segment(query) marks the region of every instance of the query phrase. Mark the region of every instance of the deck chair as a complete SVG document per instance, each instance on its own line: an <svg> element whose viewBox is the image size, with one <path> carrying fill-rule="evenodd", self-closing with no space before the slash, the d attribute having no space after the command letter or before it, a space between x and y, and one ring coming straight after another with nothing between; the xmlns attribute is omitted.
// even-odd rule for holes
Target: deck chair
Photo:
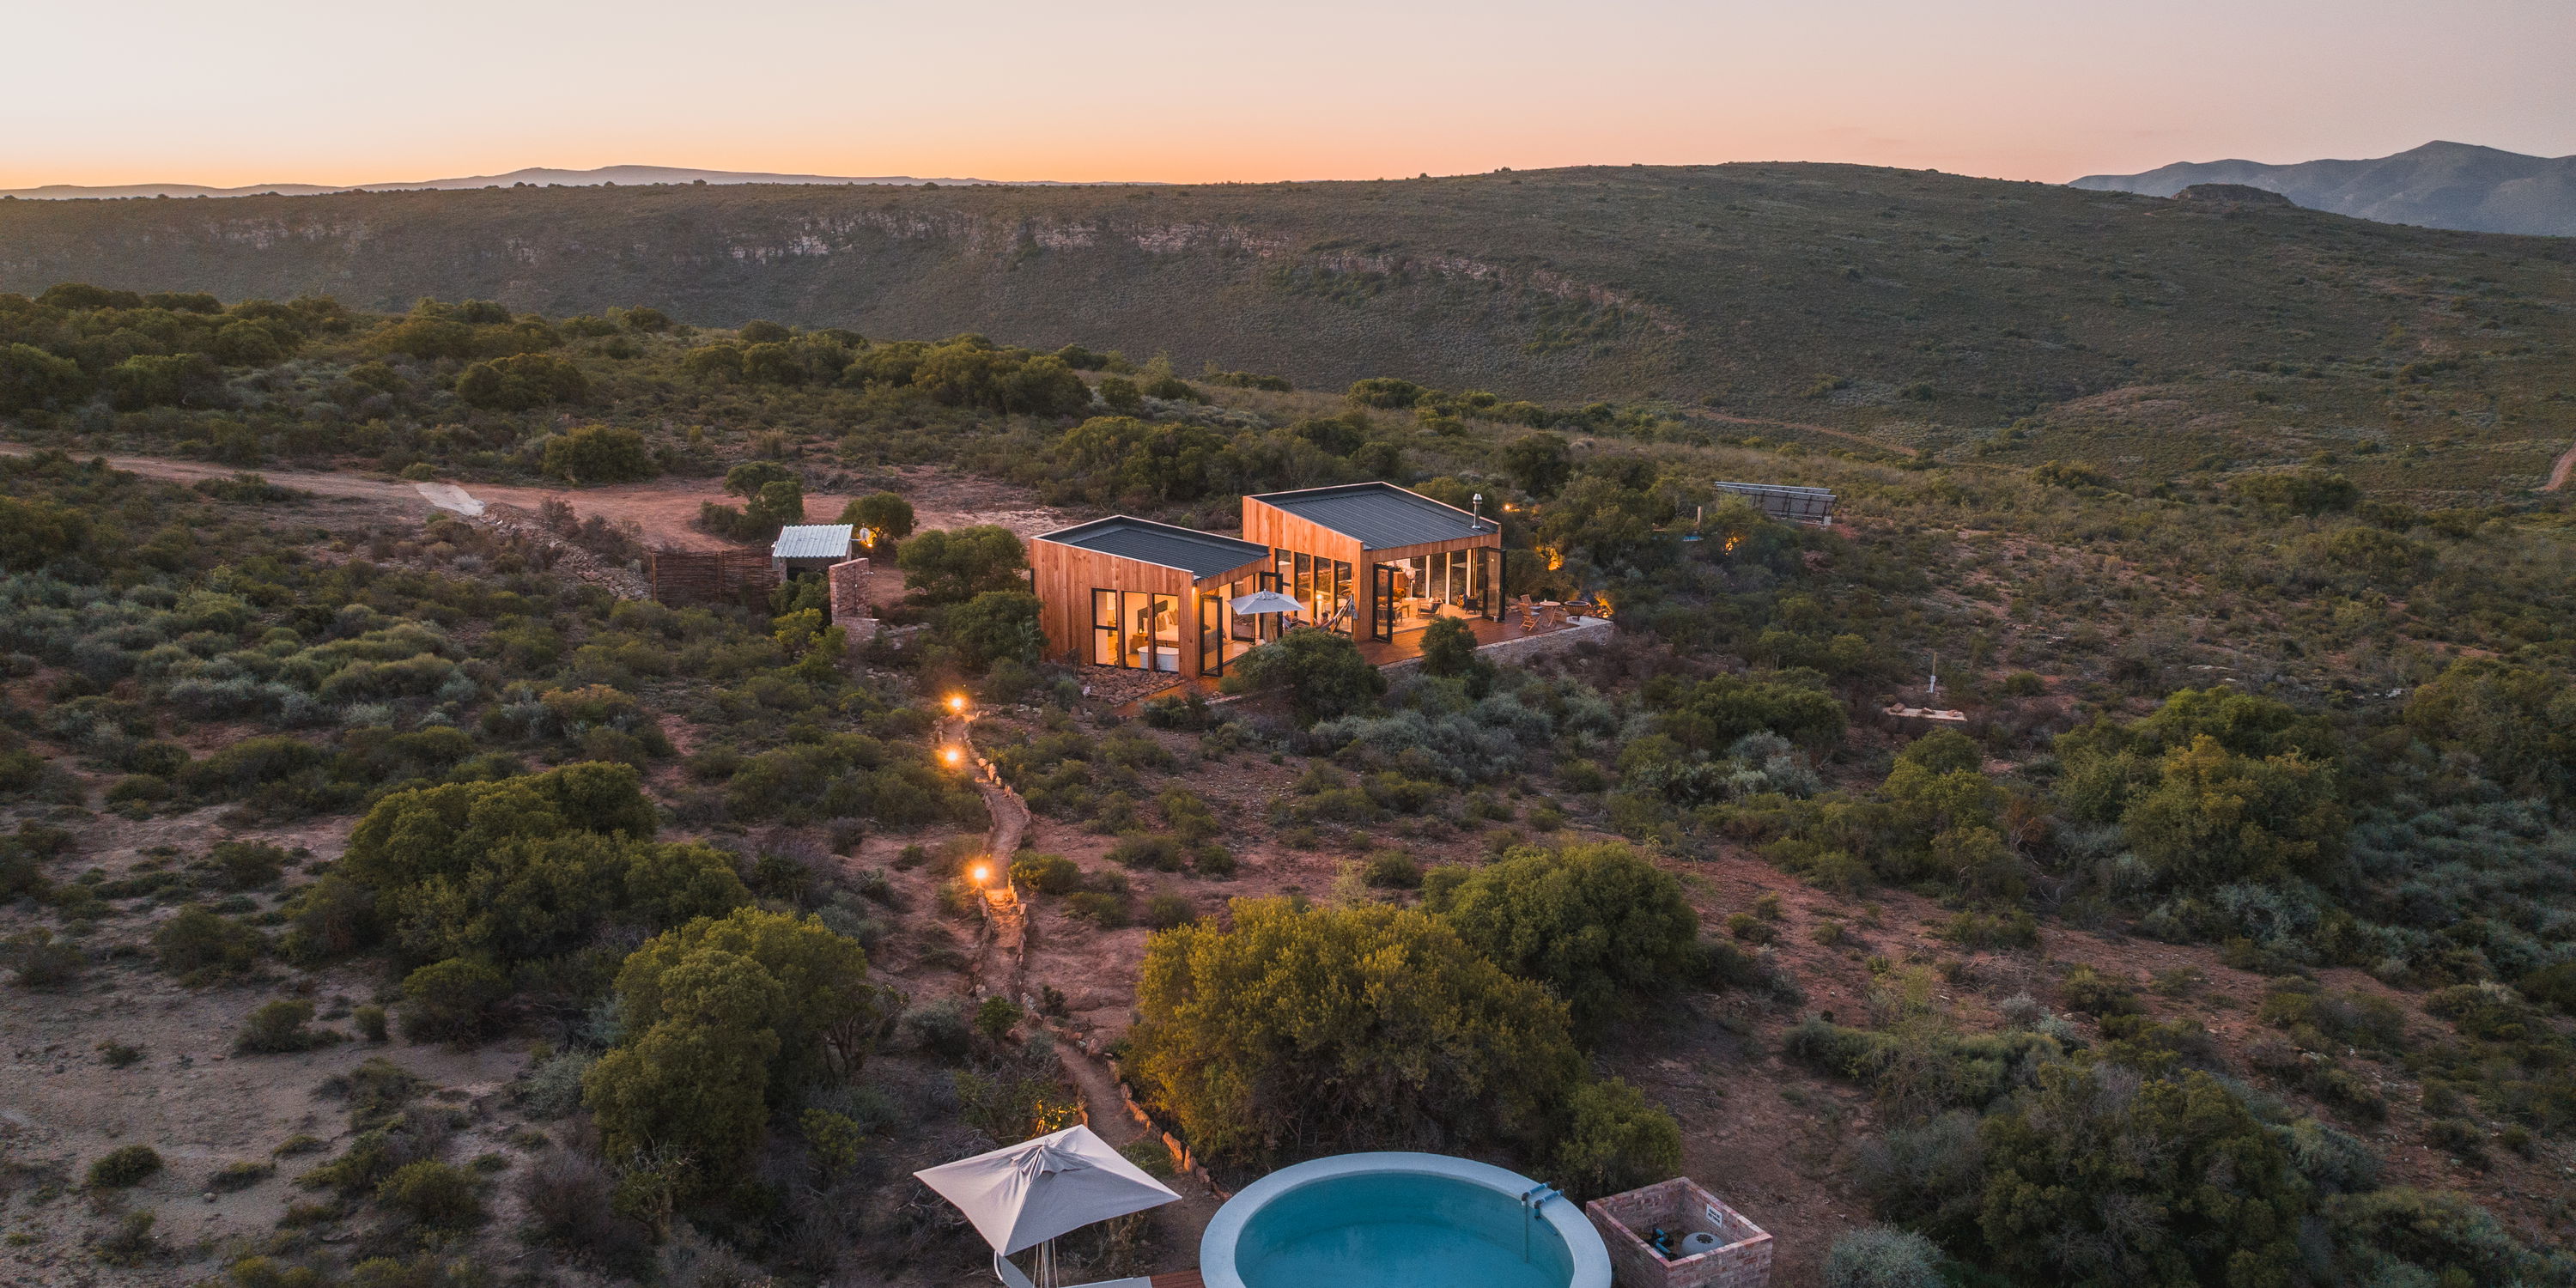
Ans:
<svg viewBox="0 0 2576 1288"><path fill-rule="evenodd" d="M1518 611L1521 627L1524 632L1534 632L1538 627L1536 612L1530 595L1523 594L1514 603Z"/></svg>

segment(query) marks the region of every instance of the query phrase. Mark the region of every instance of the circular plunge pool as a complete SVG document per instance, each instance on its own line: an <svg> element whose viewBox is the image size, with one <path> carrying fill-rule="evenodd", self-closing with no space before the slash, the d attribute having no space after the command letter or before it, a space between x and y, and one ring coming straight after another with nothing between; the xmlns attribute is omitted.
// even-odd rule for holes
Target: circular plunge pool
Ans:
<svg viewBox="0 0 2576 1288"><path fill-rule="evenodd" d="M1296 1165L1264 1177L1229 1200L1212 1220L1202 1240L1200 1271L1207 1288L1611 1288L1612 1274L1604 1244L1575 1203L1551 1196L1534 1211L1522 1201L1537 1183L1502 1168L1443 1155L1386 1152L1339 1155Z"/></svg>

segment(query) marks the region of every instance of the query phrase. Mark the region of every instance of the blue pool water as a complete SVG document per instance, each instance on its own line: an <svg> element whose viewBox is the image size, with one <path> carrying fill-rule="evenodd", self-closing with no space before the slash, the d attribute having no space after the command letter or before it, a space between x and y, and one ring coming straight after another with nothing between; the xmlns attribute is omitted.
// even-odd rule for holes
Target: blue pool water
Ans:
<svg viewBox="0 0 2576 1288"><path fill-rule="evenodd" d="M1531 1213L1510 1194L1454 1177L1399 1171L1374 1171L1316 1179L1270 1198L1246 1221L1234 1246L1235 1268L1246 1288L1565 1288L1573 1278L1573 1259L1564 1239L1545 1218Z"/></svg>

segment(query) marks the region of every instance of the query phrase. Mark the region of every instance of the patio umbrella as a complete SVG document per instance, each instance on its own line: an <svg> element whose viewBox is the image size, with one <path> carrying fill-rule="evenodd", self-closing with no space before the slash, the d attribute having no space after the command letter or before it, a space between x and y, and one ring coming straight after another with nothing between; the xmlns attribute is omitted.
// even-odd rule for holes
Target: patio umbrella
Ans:
<svg viewBox="0 0 2576 1288"><path fill-rule="evenodd" d="M1000 1257L1038 1246L1080 1227L1177 1201L1179 1196L1123 1157L1086 1126L1078 1126L915 1173L916 1177L959 1208ZM1041 1273L1052 1277L1052 1258L1041 1252Z"/></svg>
<svg viewBox="0 0 2576 1288"><path fill-rule="evenodd" d="M1282 612L1294 613L1303 611L1304 605L1289 595L1274 591L1260 591L1236 598L1230 602L1231 611L1240 614L1256 614Z"/></svg>

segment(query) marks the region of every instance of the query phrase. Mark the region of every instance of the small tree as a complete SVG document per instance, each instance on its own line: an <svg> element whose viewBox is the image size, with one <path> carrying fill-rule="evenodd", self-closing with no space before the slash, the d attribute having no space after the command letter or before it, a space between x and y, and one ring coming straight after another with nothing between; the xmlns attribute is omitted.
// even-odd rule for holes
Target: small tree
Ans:
<svg viewBox="0 0 2576 1288"><path fill-rule="evenodd" d="M1576 1089L1567 1104L1568 1125L1554 1152L1554 1161L1570 1195L1578 1201L1619 1193L1680 1174L1682 1138L1677 1120L1625 1082L1613 1079L1588 1083Z"/></svg>
<svg viewBox="0 0 2576 1288"><path fill-rule="evenodd" d="M1451 677L1471 674L1476 669L1478 645L1472 628L1462 619L1443 616L1435 619L1425 629L1421 638L1422 670L1435 677Z"/></svg>
<svg viewBox="0 0 2576 1288"><path fill-rule="evenodd" d="M1826 1288L1942 1288L1950 1282L1941 1272L1944 1258L1937 1245L1923 1235L1882 1226L1870 1226L1846 1232L1834 1239L1824 1271Z"/></svg>
<svg viewBox="0 0 2576 1288"><path fill-rule="evenodd" d="M904 542L896 561L906 576L907 587L933 604L961 603L987 591L1021 589L1026 560L1022 542L1011 530L997 525L980 525L951 530L930 530Z"/></svg>
<svg viewBox="0 0 2576 1288"><path fill-rule="evenodd" d="M1036 663L1042 654L1045 640L1039 617L1040 605L1037 596L1021 590L996 590L984 592L948 611L943 622L943 636L957 648L967 666L981 668L1006 660L1028 665Z"/></svg>
<svg viewBox="0 0 2576 1288"><path fill-rule="evenodd" d="M490 1021L490 1011L509 991L507 980L490 965L462 958L451 958L416 969L403 981L405 1004L400 1016L403 1036L414 1041L469 1042L480 1036Z"/></svg>
<svg viewBox="0 0 2576 1288"><path fill-rule="evenodd" d="M1562 436L1544 431L1526 434L1505 447L1501 464L1521 489L1530 496L1544 498L1554 495L1572 475L1572 463L1568 443Z"/></svg>
<svg viewBox="0 0 2576 1288"><path fill-rule="evenodd" d="M639 432L631 428L599 425L579 426L547 441L540 465L542 472L577 485L619 483L651 478L658 472Z"/></svg>
<svg viewBox="0 0 2576 1288"><path fill-rule="evenodd" d="M1640 998L1667 991L1693 974L1698 961L1698 922L1676 878L1642 858L1624 843L1611 842L1552 851L1522 848L1471 874L1441 901L1445 916L1465 940L1512 973L1536 982L1569 1005L1576 1033L1596 1037Z"/></svg>
<svg viewBox="0 0 2576 1288"><path fill-rule="evenodd" d="M881 491L846 502L839 522L870 529L881 537L899 541L911 537L915 524L915 511L906 498L892 492Z"/></svg>
<svg viewBox="0 0 2576 1288"><path fill-rule="evenodd" d="M1384 674L1364 659L1351 638L1323 630L1296 630L1277 641L1254 649L1237 662L1221 686L1229 693L1261 692L1286 694L1300 723L1310 725L1365 709L1386 691Z"/></svg>
<svg viewBox="0 0 2576 1288"><path fill-rule="evenodd" d="M1175 1117L1196 1148L1215 1157L1254 1158L1277 1153L1499 1139L1533 1139L1582 1073L1561 1006L1535 985L1512 977L1472 950L1439 917L1377 904L1306 911L1276 899L1236 901L1230 930L1202 920L1158 933L1147 943L1130 1064L1157 1104Z"/></svg>

